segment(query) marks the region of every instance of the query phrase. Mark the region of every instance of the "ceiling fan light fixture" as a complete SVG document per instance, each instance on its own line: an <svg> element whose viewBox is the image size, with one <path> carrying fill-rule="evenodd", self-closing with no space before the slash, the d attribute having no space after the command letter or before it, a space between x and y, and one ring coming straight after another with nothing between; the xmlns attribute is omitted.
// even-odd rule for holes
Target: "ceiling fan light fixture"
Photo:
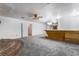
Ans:
<svg viewBox="0 0 79 59"><path fill-rule="evenodd" d="M36 19L43 18L43 16L38 16L38 14L34 14L33 19Z"/></svg>
<svg viewBox="0 0 79 59"><path fill-rule="evenodd" d="M37 14L34 14L34 17L37 17Z"/></svg>

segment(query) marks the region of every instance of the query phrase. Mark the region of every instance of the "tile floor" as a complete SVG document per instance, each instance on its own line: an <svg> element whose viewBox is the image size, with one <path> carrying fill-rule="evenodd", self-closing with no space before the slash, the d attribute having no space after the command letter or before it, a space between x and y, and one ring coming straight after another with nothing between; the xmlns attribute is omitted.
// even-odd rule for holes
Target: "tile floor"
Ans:
<svg viewBox="0 0 79 59"><path fill-rule="evenodd" d="M23 40L24 44L24 46L20 54L18 55L23 56L79 56L79 45L77 44L73 44L62 42L51 40L49 40L45 38L38 36L33 36L35 37L31 37L20 39Z"/></svg>

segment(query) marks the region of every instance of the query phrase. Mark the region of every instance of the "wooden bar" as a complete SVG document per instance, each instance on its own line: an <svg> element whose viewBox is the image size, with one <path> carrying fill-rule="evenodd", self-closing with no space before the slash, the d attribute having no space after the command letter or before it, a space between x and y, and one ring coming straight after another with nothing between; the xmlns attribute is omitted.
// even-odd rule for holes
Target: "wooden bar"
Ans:
<svg viewBox="0 0 79 59"><path fill-rule="evenodd" d="M79 43L79 31L71 30L46 30L46 32L48 36L47 38L54 40L58 40L63 41L74 43Z"/></svg>

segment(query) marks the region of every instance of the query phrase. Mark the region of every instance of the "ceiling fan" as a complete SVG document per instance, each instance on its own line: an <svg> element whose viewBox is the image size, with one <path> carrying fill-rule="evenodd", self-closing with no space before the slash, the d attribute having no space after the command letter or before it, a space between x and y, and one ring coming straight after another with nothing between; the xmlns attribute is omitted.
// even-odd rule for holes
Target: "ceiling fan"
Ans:
<svg viewBox="0 0 79 59"><path fill-rule="evenodd" d="M39 16L39 15L35 13L34 15L33 13L33 19L38 19L43 18L43 16Z"/></svg>
<svg viewBox="0 0 79 59"><path fill-rule="evenodd" d="M28 18L29 17L35 20L40 20L38 19L43 18L43 16L41 16L36 13L33 13L29 12L25 14L27 15ZM27 18L24 16L20 17L23 19Z"/></svg>
<svg viewBox="0 0 79 59"><path fill-rule="evenodd" d="M32 19L36 19L34 20L39 19L44 17L39 15L40 14L28 12L27 15L28 17L32 17Z"/></svg>

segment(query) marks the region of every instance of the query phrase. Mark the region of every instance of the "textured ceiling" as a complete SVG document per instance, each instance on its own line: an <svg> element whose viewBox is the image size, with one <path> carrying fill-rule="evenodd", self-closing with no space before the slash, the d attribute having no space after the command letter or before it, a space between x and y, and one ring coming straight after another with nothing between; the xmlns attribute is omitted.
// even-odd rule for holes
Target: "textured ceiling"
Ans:
<svg viewBox="0 0 79 59"><path fill-rule="evenodd" d="M25 3L27 4L23 3L8 3L2 4L1 2L0 7L0 15L27 15L29 13L36 13L48 4L44 4L38 3L40 4L34 3L36 4L32 3Z"/></svg>
<svg viewBox="0 0 79 59"><path fill-rule="evenodd" d="M43 15L46 14L47 12L49 12L53 14L53 17L54 15L60 14L60 15L67 15L72 13L74 9L76 10L79 11L79 4L78 3L53 3L51 4L51 3L0 3L0 14L1 16L11 16L12 17L13 16L13 17L18 17L18 16L26 16L32 13L39 13L42 14L42 13L45 13ZM42 13L39 12L42 11ZM43 11L42 10L43 10ZM51 11L51 12L50 12ZM49 14L48 15L49 15Z"/></svg>

